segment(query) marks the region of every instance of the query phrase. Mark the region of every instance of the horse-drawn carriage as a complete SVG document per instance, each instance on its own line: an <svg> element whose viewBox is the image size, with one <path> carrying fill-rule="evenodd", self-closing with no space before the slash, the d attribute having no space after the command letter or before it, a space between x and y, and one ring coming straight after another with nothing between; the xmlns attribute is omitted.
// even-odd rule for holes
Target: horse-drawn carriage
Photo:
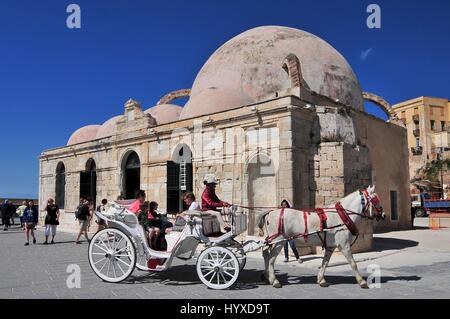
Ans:
<svg viewBox="0 0 450 319"><path fill-rule="evenodd" d="M224 218L228 219L231 225L231 229L228 233L205 234L203 216L208 216L207 212L189 211L178 217L172 230L166 235L167 251L158 251L151 248L149 244L143 227L139 224L137 216L124 207L113 203L105 213L96 212L97 216L106 222L108 227L94 235L89 245L89 263L96 275L107 282L115 283L120 282L128 278L135 268L144 271L158 272L168 269L171 265L175 258L186 260L193 258L199 244L204 244L205 248L198 256L196 266L198 276L205 285L213 289L226 289L235 283L246 262L246 256L243 245L234 239L247 230L247 214L237 212L235 205L225 212Z"/></svg>
<svg viewBox="0 0 450 319"><path fill-rule="evenodd" d="M89 246L89 262L94 272L104 281L116 283L125 280L133 271L135 267L145 271L162 271L169 268L175 258L186 260L193 258L199 244L204 244L204 248L198 257L196 267L199 278L208 287L214 289L225 289L231 287L236 281L246 262L246 253L261 248L265 263L264 280L275 287L281 287L280 282L275 278L274 263L286 240L295 240L304 245L313 247L322 246L325 250L324 258L317 282L324 287L328 285L324 276L326 268L335 249L339 249L349 262L358 283L362 288L369 288L359 272L350 248L359 236L358 229L364 219L375 220L383 220L385 216L374 186L366 189L353 192L329 207L311 210L281 209L275 208L258 216L257 223L262 235L266 232L267 237L263 239L253 238L240 243L235 238L247 230L247 215L237 211L237 206L232 206L225 216L231 224L231 231L214 235L205 234L203 213L195 211L184 212L185 217L179 217L172 232L166 235L167 251L158 251L150 248L146 235L135 214L116 204L112 204L106 213L95 212L99 218L103 219L108 227L94 235Z"/></svg>

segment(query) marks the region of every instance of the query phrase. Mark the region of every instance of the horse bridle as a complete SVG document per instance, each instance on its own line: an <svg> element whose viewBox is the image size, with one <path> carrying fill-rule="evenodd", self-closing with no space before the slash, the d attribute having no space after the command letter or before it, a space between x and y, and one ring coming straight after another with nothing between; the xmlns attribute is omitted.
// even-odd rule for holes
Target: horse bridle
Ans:
<svg viewBox="0 0 450 319"><path fill-rule="evenodd" d="M383 209L380 203L380 200L378 196L379 195L371 196L367 190L367 189L364 190L360 190L361 200L362 208L363 206L362 212L366 217L370 219L374 219L374 217L377 221L385 219L385 215L383 211ZM375 209L376 213L375 217L365 215L369 211L369 206L371 206Z"/></svg>

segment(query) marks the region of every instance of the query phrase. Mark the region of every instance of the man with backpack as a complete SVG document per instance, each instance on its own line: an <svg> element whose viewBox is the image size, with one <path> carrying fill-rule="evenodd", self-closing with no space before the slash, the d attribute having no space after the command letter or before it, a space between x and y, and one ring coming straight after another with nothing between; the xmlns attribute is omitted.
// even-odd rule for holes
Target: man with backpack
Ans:
<svg viewBox="0 0 450 319"><path fill-rule="evenodd" d="M89 205L89 201L85 198L80 198L80 204L77 208L75 215L76 219L79 221L80 229L76 240L76 244L81 244L80 238L83 233L88 242L90 241L89 237L88 236L88 229L91 219L91 210Z"/></svg>

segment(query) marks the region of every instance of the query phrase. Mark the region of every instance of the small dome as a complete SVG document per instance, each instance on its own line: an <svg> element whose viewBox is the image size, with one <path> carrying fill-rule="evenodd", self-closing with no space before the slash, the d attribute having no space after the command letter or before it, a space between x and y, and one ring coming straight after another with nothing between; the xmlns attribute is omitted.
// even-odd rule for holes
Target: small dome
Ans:
<svg viewBox="0 0 450 319"><path fill-rule="evenodd" d="M96 136L96 139L99 139L108 137L113 136L116 132L117 126L117 122L124 116L120 115L112 118L106 121L99 129Z"/></svg>
<svg viewBox="0 0 450 319"><path fill-rule="evenodd" d="M180 116L181 113L183 109L181 106L170 104L161 104L156 106L155 106L146 110L145 113L147 113L151 115L151 116L155 118L158 125L164 124L172 122L179 120Z"/></svg>
<svg viewBox="0 0 450 319"><path fill-rule="evenodd" d="M181 113L180 119L184 119L191 118L207 114L224 111L238 107L254 103L254 100L242 91L236 90L216 88L211 87L190 98Z"/></svg>
<svg viewBox="0 0 450 319"><path fill-rule="evenodd" d="M89 125L79 129L72 134L67 144L68 146L82 143L90 141L95 140L98 131L101 126L99 125Z"/></svg>
<svg viewBox="0 0 450 319"><path fill-rule="evenodd" d="M214 52L199 72L193 84L191 94L192 98L190 104L204 91L212 87L231 90L244 93L257 102L274 93L291 87L291 80L288 74L283 68L283 63L288 55L293 54L300 60L302 77L311 90L334 100L338 99L342 102L358 110L363 110L363 98L359 83L351 67L343 56L329 44L320 38L310 33L297 29L278 26L264 26L249 30L231 39ZM209 109L201 100L189 109L190 114L199 114ZM193 111L193 107L203 109ZM220 97L213 100L219 101ZM182 116L186 116L185 111Z"/></svg>

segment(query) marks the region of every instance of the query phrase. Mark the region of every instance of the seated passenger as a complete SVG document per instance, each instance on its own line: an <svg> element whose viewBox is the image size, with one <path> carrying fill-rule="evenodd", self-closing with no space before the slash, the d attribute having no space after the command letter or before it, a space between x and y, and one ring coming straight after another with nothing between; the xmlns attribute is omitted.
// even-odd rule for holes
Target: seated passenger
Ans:
<svg viewBox="0 0 450 319"><path fill-rule="evenodd" d="M201 207L200 206L196 201L195 195L191 192L186 192L183 199L185 204L187 205L189 211L201 211Z"/></svg>
<svg viewBox="0 0 450 319"><path fill-rule="evenodd" d="M154 232L152 240L152 244L156 249L160 250L164 250L167 245L165 241L166 230L173 227L173 224L170 222L163 216L157 212L158 207L158 203L154 202L150 202L149 206L148 215L148 223L149 227L154 227Z"/></svg>
<svg viewBox="0 0 450 319"><path fill-rule="evenodd" d="M140 207L143 203L144 204L146 197L145 191L141 190L140 190L136 192L136 199L132 204L127 207L126 208L130 211L136 214L138 214L140 211Z"/></svg>
<svg viewBox="0 0 450 319"><path fill-rule="evenodd" d="M228 203L220 200L216 194L215 189L217 184L215 176L212 174L207 174L204 179L205 189L202 195L202 211L207 211L216 217L221 225L221 229L223 232L227 232L231 230L231 227L226 223L224 221L220 213L217 208L220 207L227 207L232 206Z"/></svg>
<svg viewBox="0 0 450 319"><path fill-rule="evenodd" d="M150 203L147 201L140 205L140 209L139 211L138 218L140 225L142 225L146 234L150 246L153 247L153 238L155 233L159 234L160 230L157 228L151 228L153 227L149 225L149 217L148 219L149 213Z"/></svg>

